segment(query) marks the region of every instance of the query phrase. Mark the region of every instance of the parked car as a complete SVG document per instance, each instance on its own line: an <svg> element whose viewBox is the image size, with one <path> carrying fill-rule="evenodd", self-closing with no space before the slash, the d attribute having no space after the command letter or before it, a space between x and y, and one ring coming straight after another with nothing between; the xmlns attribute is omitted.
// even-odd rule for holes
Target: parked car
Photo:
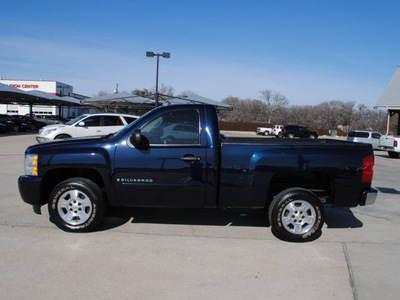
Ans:
<svg viewBox="0 0 400 300"><path fill-rule="evenodd" d="M293 125L285 125L282 129L281 133L279 133L279 137L290 138L298 137L303 138L309 138L314 139L318 138L318 136L317 132L308 130L307 128L303 126Z"/></svg>
<svg viewBox="0 0 400 300"><path fill-rule="evenodd" d="M10 116L11 115L4 114L0 114L0 122L6 125L7 127L7 131L19 131L20 128L16 122L14 122Z"/></svg>
<svg viewBox="0 0 400 300"><path fill-rule="evenodd" d="M374 150L375 149L379 149L380 141L381 136L382 138L382 134L378 132L374 131L356 130L352 130L348 132L347 141L364 143L368 143L372 145Z"/></svg>
<svg viewBox="0 0 400 300"><path fill-rule="evenodd" d="M283 125L274 125L272 128L272 134L276 136L277 137L279 137L279 133L281 133L282 129L285 126Z"/></svg>
<svg viewBox="0 0 400 300"><path fill-rule="evenodd" d="M388 152L389 157L394 158L398 158L400 155L400 146L399 148L400 142L400 137L398 136L388 136L382 135L381 139L380 140L379 149L383 150Z"/></svg>
<svg viewBox="0 0 400 300"><path fill-rule="evenodd" d="M10 117L11 119L14 123L14 131L26 131L30 129L29 124L23 120L19 119L16 115L11 115Z"/></svg>
<svg viewBox="0 0 400 300"><path fill-rule="evenodd" d="M262 127L257 127L256 132L257 135L263 135L267 136L271 134L273 129L272 128Z"/></svg>
<svg viewBox="0 0 400 300"><path fill-rule="evenodd" d="M46 123L47 125L54 124L65 124L66 122L67 121L59 116L53 115L33 115L33 118L36 120Z"/></svg>
<svg viewBox="0 0 400 300"><path fill-rule="evenodd" d="M33 118L28 115L16 115L15 117L19 119L28 124L30 130L38 130L43 127L47 125L47 124L43 122Z"/></svg>
<svg viewBox="0 0 400 300"><path fill-rule="evenodd" d="M140 117L138 116L128 114L106 113L96 113L94 114L84 114L64 124L56 124L45 126L39 130L39 135L35 138L39 143L46 142L58 139L63 139L77 137L105 135L118 131Z"/></svg>
<svg viewBox="0 0 400 300"><path fill-rule="evenodd" d="M4 123L0 123L0 133L6 133L7 131L7 125L3 124Z"/></svg>

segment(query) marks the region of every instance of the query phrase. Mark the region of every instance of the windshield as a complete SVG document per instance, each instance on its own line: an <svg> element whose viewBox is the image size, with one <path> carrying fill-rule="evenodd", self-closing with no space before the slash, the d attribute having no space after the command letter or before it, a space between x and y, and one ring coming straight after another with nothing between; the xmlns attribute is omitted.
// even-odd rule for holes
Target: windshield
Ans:
<svg viewBox="0 0 400 300"><path fill-rule="evenodd" d="M86 115L83 115L79 116L74 119L73 119L66 123L66 125L72 125L85 117L86 117Z"/></svg>

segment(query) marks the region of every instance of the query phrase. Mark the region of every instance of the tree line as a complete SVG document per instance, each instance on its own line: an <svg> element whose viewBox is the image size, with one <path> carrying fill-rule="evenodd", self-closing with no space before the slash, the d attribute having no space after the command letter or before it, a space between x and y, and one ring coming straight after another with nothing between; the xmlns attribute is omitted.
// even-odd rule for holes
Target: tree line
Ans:
<svg viewBox="0 0 400 300"><path fill-rule="evenodd" d="M233 111L220 110L220 120L227 122L256 123L262 123L266 125L280 124L285 125L302 125L314 130L327 129L340 130L346 132L353 129L364 130L375 130L384 133L386 132L387 116L386 112L372 109L363 104L358 104L354 101L347 101L335 100L327 101L314 105L291 105L287 97L278 91L274 91L269 89L261 90L259 99L241 99L237 97L230 96L221 101L233 107ZM165 95L174 96L174 87L161 84L159 90L160 93ZM131 90L132 94L143 96L156 93L154 88L152 89L137 89ZM179 97L193 93L192 91L185 91L175 96ZM99 91L98 96L108 94L104 91Z"/></svg>
<svg viewBox="0 0 400 300"><path fill-rule="evenodd" d="M289 105L288 99L279 92L268 90L260 91L260 99L240 99L236 97L228 97L222 100L223 103L231 105L234 111L221 111L220 116L222 121L231 122L245 122L264 123L267 125L279 124L286 125L302 125L315 130L324 129L338 129L347 132L352 129L365 130L375 130L383 133L386 132L387 117L386 112L371 109L363 104L358 104L354 101L350 101L346 102L339 100L326 101L316 105Z"/></svg>

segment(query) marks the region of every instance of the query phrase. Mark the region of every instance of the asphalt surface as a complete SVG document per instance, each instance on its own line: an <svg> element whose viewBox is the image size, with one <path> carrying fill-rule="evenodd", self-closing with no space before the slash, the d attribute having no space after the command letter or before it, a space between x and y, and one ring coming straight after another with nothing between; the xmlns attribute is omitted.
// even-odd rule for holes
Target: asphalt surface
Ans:
<svg viewBox="0 0 400 300"><path fill-rule="evenodd" d="M56 228L48 219L47 207L42 207L42 215L34 214L31 207L22 201L18 193L17 179L23 172L24 151L28 145L36 143L34 134L0 136L0 189L2 208L0 212L0 299L236 299L397 299L400 292L400 192L399 183L400 159L390 159L385 152L376 152L375 174L373 184L380 192L377 202L371 206L334 210L326 206L326 223L321 237L313 242L301 244L282 242L271 234L267 218L263 210L213 210L149 209L117 210L108 216L98 231L86 234L66 233Z"/></svg>

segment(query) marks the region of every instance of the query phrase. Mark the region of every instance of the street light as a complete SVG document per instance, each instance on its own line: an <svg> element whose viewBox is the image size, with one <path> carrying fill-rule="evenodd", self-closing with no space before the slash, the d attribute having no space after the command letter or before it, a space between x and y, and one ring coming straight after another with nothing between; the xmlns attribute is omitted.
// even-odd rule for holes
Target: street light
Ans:
<svg viewBox="0 0 400 300"><path fill-rule="evenodd" d="M157 56L157 61L156 78L156 93L155 106L158 107L158 100L159 96L158 89L158 82L159 64L159 57L161 56L164 58L170 58L170 53L166 52L164 52L161 54L156 54L153 52L146 52L146 57L152 57Z"/></svg>

